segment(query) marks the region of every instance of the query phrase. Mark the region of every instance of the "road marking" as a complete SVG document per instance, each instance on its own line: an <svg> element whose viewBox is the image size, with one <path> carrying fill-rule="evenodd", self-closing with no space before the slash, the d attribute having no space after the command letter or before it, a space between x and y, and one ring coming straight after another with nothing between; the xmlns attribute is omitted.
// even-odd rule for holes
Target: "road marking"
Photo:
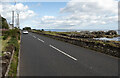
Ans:
<svg viewBox="0 0 120 78"><path fill-rule="evenodd" d="M77 61L77 59L66 53L53 46L51 45L49 45L49 46L63 54L76 61Z"/></svg>
<svg viewBox="0 0 120 78"><path fill-rule="evenodd" d="M38 40L44 43L44 41L38 38L37 37Z"/></svg>
<svg viewBox="0 0 120 78"><path fill-rule="evenodd" d="M37 38L35 36L32 37Z"/></svg>

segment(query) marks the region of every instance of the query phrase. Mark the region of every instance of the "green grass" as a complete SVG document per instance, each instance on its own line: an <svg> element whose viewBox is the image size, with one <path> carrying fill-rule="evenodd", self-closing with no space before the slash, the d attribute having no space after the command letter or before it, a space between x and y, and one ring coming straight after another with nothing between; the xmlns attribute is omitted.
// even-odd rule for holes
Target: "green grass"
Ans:
<svg viewBox="0 0 120 78"><path fill-rule="evenodd" d="M2 51L10 51L10 52L14 49L15 52L14 53L12 61L10 65L10 70L9 68L8 76L11 78L16 78L17 71L18 61L18 56L20 45L19 40L20 42L20 31L17 29L12 29L14 30L10 30L2 33L4 34L1 35L4 35L0 38L2 38Z"/></svg>
<svg viewBox="0 0 120 78"><path fill-rule="evenodd" d="M10 37L5 40L2 39L2 51L6 51L6 49L4 49L8 46L8 42L10 39ZM3 37L2 36L2 38L3 38Z"/></svg>
<svg viewBox="0 0 120 78"><path fill-rule="evenodd" d="M4 38L2 37L4 36L0 36L0 39Z"/></svg>
<svg viewBox="0 0 120 78"><path fill-rule="evenodd" d="M13 78L16 78L17 70L18 62L18 58L19 46L20 46L17 39L13 37L12 36L11 40L10 40L8 45L13 45L15 47L15 51L13 57L10 67L10 69L8 75L9 76Z"/></svg>
<svg viewBox="0 0 120 78"><path fill-rule="evenodd" d="M42 31L42 33L53 35L66 34L66 35L73 34L79 34L76 32L59 32L47 31ZM36 30L35 32L37 32Z"/></svg>
<svg viewBox="0 0 120 78"><path fill-rule="evenodd" d="M10 69L8 73L8 76L14 78L16 78L17 72L18 60L18 53L19 52L15 51L13 57L10 67Z"/></svg>
<svg viewBox="0 0 120 78"><path fill-rule="evenodd" d="M44 31L45 34L56 35L56 32Z"/></svg>

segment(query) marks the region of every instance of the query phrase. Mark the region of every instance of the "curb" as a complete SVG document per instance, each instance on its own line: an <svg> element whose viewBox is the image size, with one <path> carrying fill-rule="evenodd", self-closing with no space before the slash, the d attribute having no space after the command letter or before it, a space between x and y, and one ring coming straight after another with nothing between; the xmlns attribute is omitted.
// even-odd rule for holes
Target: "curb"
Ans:
<svg viewBox="0 0 120 78"><path fill-rule="evenodd" d="M20 66L20 49L22 48L19 48L18 62L17 71L17 75L15 76L19 76ZM20 46L18 47L21 47L21 35L20 36ZM21 34L21 32L19 33Z"/></svg>

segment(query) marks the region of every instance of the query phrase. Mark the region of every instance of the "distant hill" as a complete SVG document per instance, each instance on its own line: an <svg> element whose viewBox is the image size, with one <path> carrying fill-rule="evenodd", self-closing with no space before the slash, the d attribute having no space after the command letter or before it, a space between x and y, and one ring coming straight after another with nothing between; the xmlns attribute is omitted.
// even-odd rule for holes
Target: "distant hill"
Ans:
<svg viewBox="0 0 120 78"><path fill-rule="evenodd" d="M9 27L6 19L4 18L0 15L0 29L9 29Z"/></svg>

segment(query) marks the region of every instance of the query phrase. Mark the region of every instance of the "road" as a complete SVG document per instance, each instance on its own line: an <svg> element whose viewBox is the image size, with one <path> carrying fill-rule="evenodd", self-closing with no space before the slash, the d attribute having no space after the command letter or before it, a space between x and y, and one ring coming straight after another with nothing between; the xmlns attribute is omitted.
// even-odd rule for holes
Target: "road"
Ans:
<svg viewBox="0 0 120 78"><path fill-rule="evenodd" d="M60 41L43 36L33 33L28 33L30 34L22 34L21 39L20 59L20 65L19 70L20 68L19 75L22 76L117 76L118 74L118 59L104 54L87 49L74 45Z"/></svg>

